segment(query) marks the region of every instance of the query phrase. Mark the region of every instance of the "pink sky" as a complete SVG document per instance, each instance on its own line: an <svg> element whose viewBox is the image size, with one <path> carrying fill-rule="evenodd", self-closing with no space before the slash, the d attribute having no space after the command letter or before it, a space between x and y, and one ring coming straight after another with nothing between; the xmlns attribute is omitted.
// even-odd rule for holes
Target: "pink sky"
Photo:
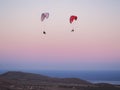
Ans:
<svg viewBox="0 0 120 90"><path fill-rule="evenodd" d="M5 0L0 2L0 25L1 23L0 32L0 69L29 69L46 70L50 69L51 70L120 70L120 26L120 1L116 0L65 0L67 1L61 0L33 0L35 1L29 0L22 0L18 1L14 0L9 1ZM49 18L43 22L40 21L40 15L44 12L49 12L50 14ZM69 23L69 19L70 15L78 15L78 20L71 24ZM42 34L43 29L48 33L45 35ZM75 32L71 32L71 30L74 26Z"/></svg>

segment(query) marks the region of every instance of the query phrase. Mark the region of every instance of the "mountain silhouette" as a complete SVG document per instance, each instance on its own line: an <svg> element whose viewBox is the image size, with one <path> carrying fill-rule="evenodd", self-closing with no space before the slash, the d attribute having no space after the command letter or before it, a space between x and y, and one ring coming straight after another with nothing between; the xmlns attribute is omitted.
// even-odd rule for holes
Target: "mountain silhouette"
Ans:
<svg viewBox="0 0 120 90"><path fill-rule="evenodd" d="M5 73L4 73L0 75L0 90L120 90L120 85L114 85L105 83L101 83L95 84L89 82L78 78L60 78L45 76L45 75L29 73L16 71L10 71Z"/></svg>
<svg viewBox="0 0 120 90"><path fill-rule="evenodd" d="M46 83L44 82L55 83L61 83L76 84L86 84L84 85L89 84L87 85L92 84L90 82L77 78L58 78L46 76L39 74L28 73L16 71L11 71L7 72L3 74L0 75L0 77L9 79L22 81L37 82L42 82Z"/></svg>

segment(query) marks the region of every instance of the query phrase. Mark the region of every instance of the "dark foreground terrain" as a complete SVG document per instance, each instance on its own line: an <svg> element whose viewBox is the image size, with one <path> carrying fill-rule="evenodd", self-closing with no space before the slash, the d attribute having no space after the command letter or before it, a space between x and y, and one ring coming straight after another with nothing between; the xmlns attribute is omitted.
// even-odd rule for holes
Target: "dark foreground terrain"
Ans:
<svg viewBox="0 0 120 90"><path fill-rule="evenodd" d="M93 84L84 80L83 80L76 78L55 78L41 75L37 74L28 73L20 72L6 72L8 73L1 74L0 77L0 90L120 90L120 85L113 85L105 83Z"/></svg>

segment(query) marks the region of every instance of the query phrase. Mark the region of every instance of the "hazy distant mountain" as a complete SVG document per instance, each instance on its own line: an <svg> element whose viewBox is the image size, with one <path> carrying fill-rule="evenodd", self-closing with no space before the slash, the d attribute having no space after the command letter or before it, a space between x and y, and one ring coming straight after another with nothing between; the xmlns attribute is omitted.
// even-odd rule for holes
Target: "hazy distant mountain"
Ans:
<svg viewBox="0 0 120 90"><path fill-rule="evenodd" d="M15 80L23 81L36 82L42 82L46 83L45 82L57 83L61 83L76 84L91 84L91 83L84 80L82 80L78 78L55 78L42 75L38 74L29 73L21 72L13 71L9 71L11 72L7 72L5 73L0 75L3 79L4 78Z"/></svg>
<svg viewBox="0 0 120 90"><path fill-rule="evenodd" d="M51 77L38 74L28 73L23 72L11 71L12 72L7 72L3 74L0 75L0 90L120 90L120 86L119 85L115 85L103 83L97 84L93 84L84 80L83 80L76 78L55 78Z"/></svg>
<svg viewBox="0 0 120 90"><path fill-rule="evenodd" d="M29 80L34 79L41 79L39 80L48 79L50 77L38 74L28 73L16 71L10 71L8 72L7 72L3 74L0 75L2 77L10 79L20 79L18 80L23 79L31 79Z"/></svg>

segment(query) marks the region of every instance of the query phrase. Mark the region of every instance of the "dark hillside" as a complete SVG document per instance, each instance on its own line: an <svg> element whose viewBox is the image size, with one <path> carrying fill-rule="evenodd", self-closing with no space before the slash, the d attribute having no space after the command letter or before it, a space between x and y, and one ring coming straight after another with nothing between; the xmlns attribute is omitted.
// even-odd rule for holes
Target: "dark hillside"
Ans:
<svg viewBox="0 0 120 90"><path fill-rule="evenodd" d="M12 71L13 72L7 72L3 74L0 75L0 90L120 90L120 86L118 85L114 85L105 83L93 84L84 80L83 80L76 78L55 78L51 77L38 74L29 73Z"/></svg>

